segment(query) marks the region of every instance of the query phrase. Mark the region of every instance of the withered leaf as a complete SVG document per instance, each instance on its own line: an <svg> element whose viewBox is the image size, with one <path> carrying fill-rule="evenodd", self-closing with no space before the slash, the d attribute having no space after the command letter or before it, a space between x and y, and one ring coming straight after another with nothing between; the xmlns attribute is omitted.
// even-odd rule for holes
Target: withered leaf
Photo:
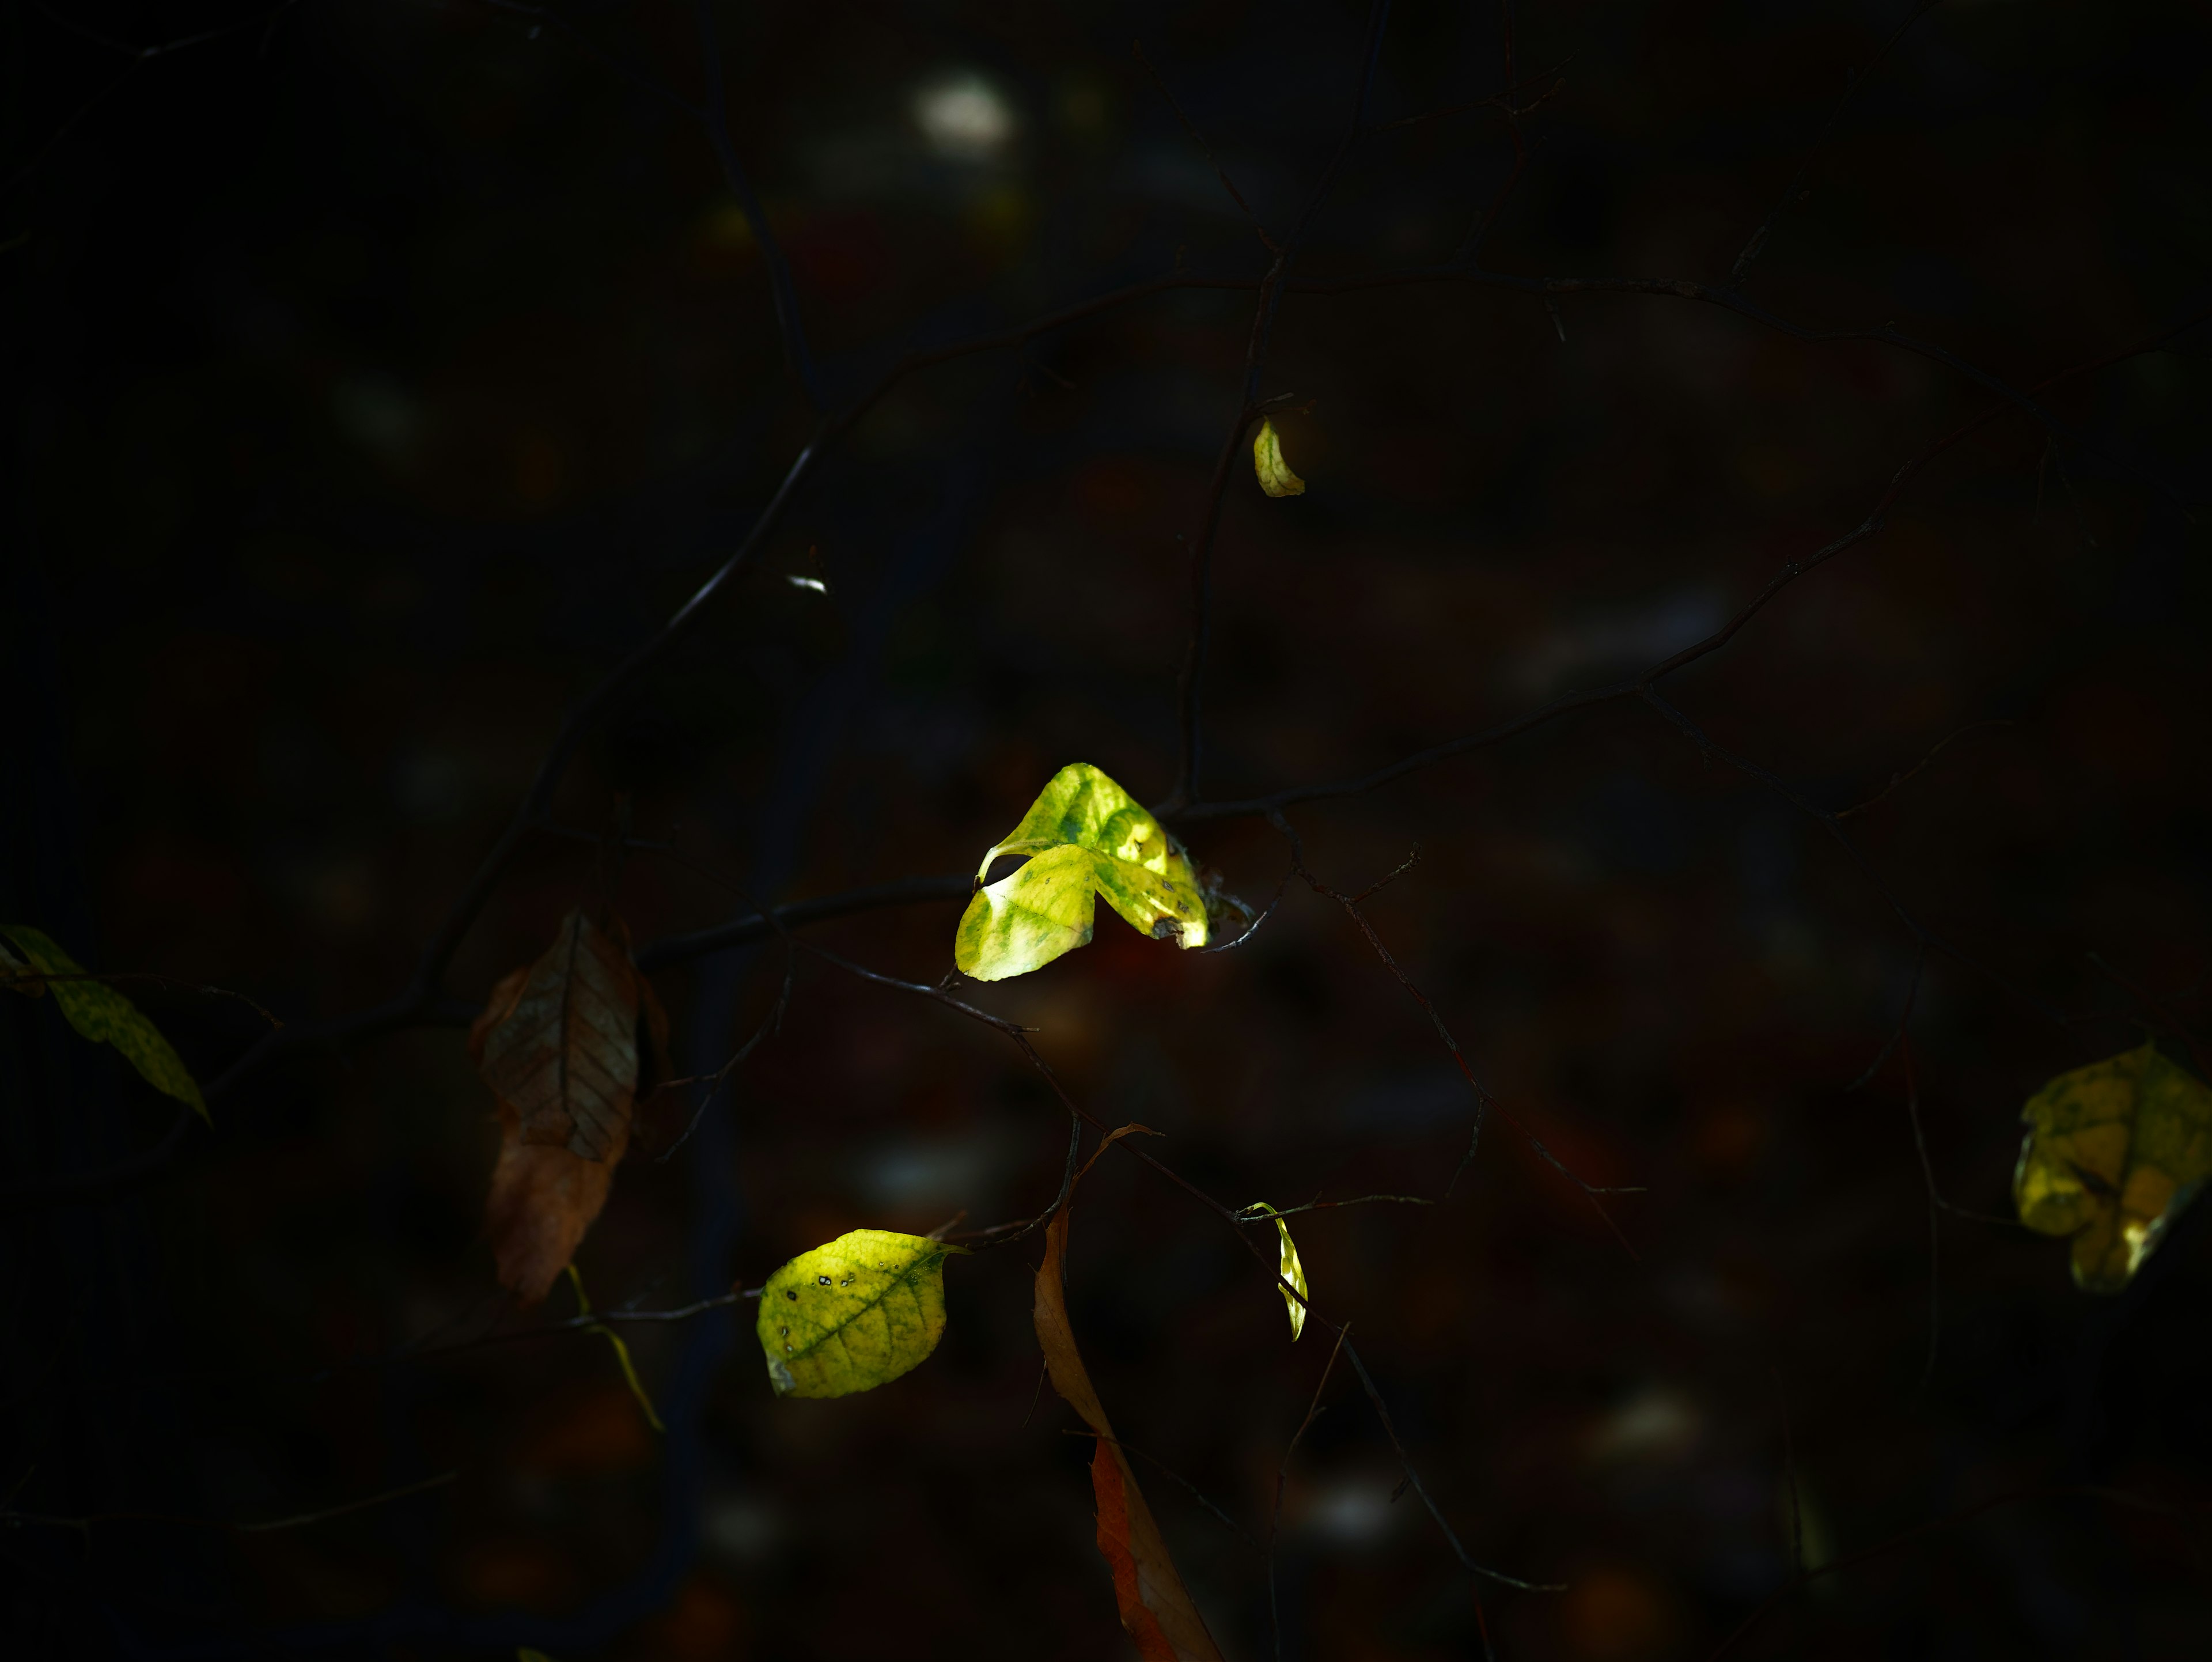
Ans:
<svg viewBox="0 0 2212 1662"><path fill-rule="evenodd" d="M1064 1273L1073 1195L1047 1227L1045 1255L1035 1281L1034 1324L1054 1388L1099 1436L1091 1474L1097 1511L1097 1543L1112 1574L1120 1617L1146 1662L1221 1662L1220 1653L1183 1584L1129 1463L1113 1431L1076 1347L1066 1304ZM1148 1129L1133 1124L1113 1132L1091 1159L1119 1136Z"/></svg>
<svg viewBox="0 0 2212 1662"><path fill-rule="evenodd" d="M522 1141L528 1146L562 1146L574 1154L596 1161L617 1158L628 1134L638 1078L639 981L625 945L599 928L579 909L564 918L554 943L528 970L506 1014L484 1031L479 1071L496 1097L518 1115Z"/></svg>
<svg viewBox="0 0 2212 1662"><path fill-rule="evenodd" d="M659 1078L665 1076L666 1017L648 982L635 970L619 923L609 934L572 912L550 952L499 982L470 1033L471 1053L496 1098L503 1138L485 1210L500 1282L526 1306L538 1303L566 1267L608 1197L614 1170L629 1147L641 1049ZM628 1026L616 1038L612 1025L626 1008ZM535 1105L536 1135L526 1105Z"/></svg>

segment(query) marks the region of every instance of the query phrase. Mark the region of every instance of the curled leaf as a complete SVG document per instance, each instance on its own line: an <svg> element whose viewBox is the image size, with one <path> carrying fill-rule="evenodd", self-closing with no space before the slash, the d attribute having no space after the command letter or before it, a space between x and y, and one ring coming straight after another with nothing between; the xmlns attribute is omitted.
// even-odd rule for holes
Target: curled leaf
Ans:
<svg viewBox="0 0 2212 1662"><path fill-rule="evenodd" d="M46 934L28 925L0 925L14 950L10 986L35 997L42 989L50 989L63 1014L77 1033L93 1042L110 1044L127 1059L149 1085L196 1111L204 1120L212 1122L201 1091L180 1057L158 1028L124 994L93 978ZM44 971L44 977L24 976L24 970Z"/></svg>
<svg viewBox="0 0 2212 1662"><path fill-rule="evenodd" d="M1262 490L1270 497L1282 497L1304 494L1306 484L1291 469L1283 454L1279 435L1270 419L1264 419L1253 445L1256 476Z"/></svg>
<svg viewBox="0 0 2212 1662"><path fill-rule="evenodd" d="M1297 1250L1285 1221L1275 1213L1275 1209L1268 1202L1258 1202L1247 1208L1246 1211L1261 1216L1273 1216L1280 1236L1279 1278L1296 1288L1297 1296L1294 1298L1288 1288L1279 1288L1285 1302L1294 1342L1302 1334L1307 1306L1302 1301L1309 1294L1307 1280Z"/></svg>
<svg viewBox="0 0 2212 1662"><path fill-rule="evenodd" d="M1099 1436L1091 1470L1097 1521L1097 1545L1111 1571L1119 1616L1146 1662L1221 1662L1221 1655L1181 1578L1127 1458L1114 1434L1075 1343L1065 1300L1065 1265L1073 1194L1047 1227L1044 1258L1035 1279L1034 1324L1054 1389ZM1091 1159L1120 1136L1148 1129L1126 1125L1109 1135Z"/></svg>
<svg viewBox="0 0 2212 1662"><path fill-rule="evenodd" d="M1097 898L1102 896L1127 922L1155 939L1175 939L1183 949L1203 947L1210 936L1206 904L1188 855L1154 817L1094 765L1074 763L1055 773L1015 829L986 853L977 872L979 886L995 860L1008 854L1030 856L1020 868L997 882L979 887L958 924L954 959L959 971L978 980L998 980L1029 972L1091 940Z"/></svg>
<svg viewBox="0 0 2212 1662"><path fill-rule="evenodd" d="M774 1272L763 1287L756 1328L776 1395L828 1398L874 1388L906 1373L933 1352L945 1328L942 1267L947 1257L967 1250L927 1238L879 1230L857 1230L799 1256Z"/></svg>
<svg viewBox="0 0 2212 1662"><path fill-rule="evenodd" d="M2072 1237L2071 1263L2074 1282L2086 1293L2115 1293L2125 1287L2212 1172L2212 1089L2149 1044L2056 1077L2027 1103L2021 1117L2027 1128L2014 1174L2014 1195L2021 1222L2040 1233Z"/></svg>

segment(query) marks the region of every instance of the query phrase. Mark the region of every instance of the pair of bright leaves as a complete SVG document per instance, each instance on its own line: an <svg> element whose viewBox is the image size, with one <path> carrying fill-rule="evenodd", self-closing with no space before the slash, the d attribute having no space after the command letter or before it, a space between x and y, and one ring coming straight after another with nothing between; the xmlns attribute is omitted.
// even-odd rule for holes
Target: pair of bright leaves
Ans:
<svg viewBox="0 0 2212 1662"><path fill-rule="evenodd" d="M955 966L975 980L1000 980L1033 971L1091 941L1099 898L1139 933L1188 948L1203 947L1212 937L1211 915L1230 904L1206 891L1182 845L1118 784L1094 766L1078 763L1056 773L1012 831L985 853L977 873L978 886L956 933ZM801 1256L777 1270L763 1289L757 1329L772 1383L780 1396L835 1397L872 1388L908 1371L932 1353L944 1330L943 1266L947 1257L965 1250L925 1237L860 1229ZM1283 1294L1294 1340L1303 1330L1307 1281L1287 1224L1276 1216ZM994 865L1011 856L1024 862L995 882L985 882ZM1252 1219L1274 1216L1274 1208L1260 1202L1246 1210Z"/></svg>

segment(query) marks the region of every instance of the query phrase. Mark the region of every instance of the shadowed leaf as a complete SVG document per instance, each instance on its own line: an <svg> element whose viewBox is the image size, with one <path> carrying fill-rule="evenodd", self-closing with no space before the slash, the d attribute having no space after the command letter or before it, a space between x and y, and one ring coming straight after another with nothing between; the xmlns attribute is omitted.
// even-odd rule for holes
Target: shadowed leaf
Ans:
<svg viewBox="0 0 2212 1662"><path fill-rule="evenodd" d="M942 1269L946 1257L967 1251L927 1238L878 1230L857 1230L794 1258L770 1275L763 1288L756 1326L776 1395L829 1398L875 1388L908 1372L934 1351L945 1326Z"/></svg>
<svg viewBox="0 0 2212 1662"><path fill-rule="evenodd" d="M979 883L999 857L1010 855L1030 856L1017 871L975 892L957 928L955 953L956 967L977 980L1003 980L1036 969L1091 940L1097 898L1100 896L1129 924L1155 939L1174 939L1185 949L1205 946L1209 935L1206 905L1188 856L1155 818L1094 765L1075 763L1059 770L1009 836L987 852L978 870Z"/></svg>
<svg viewBox="0 0 2212 1662"><path fill-rule="evenodd" d="M2212 1090L2148 1044L2059 1076L2027 1101L2021 1117L2027 1127L2015 1172L2014 1195L2021 1223L2046 1235L2071 1236L2073 1280L2084 1292L2114 1293L2124 1288L2212 1172Z"/></svg>
<svg viewBox="0 0 2212 1662"><path fill-rule="evenodd" d="M123 1055L149 1085L195 1110L204 1120L212 1121L198 1086L168 1040L125 995L95 980L32 978L14 983L14 989L33 996L49 988L64 1015L80 1035L93 1042L108 1044ZM33 928L18 924L3 926L21 964L52 977L87 974L51 937Z"/></svg>
<svg viewBox="0 0 2212 1662"><path fill-rule="evenodd" d="M1264 419L1254 443L1254 459L1258 482L1267 496L1277 498L1304 494L1306 487L1304 480L1292 472L1283 455L1279 435L1270 420Z"/></svg>
<svg viewBox="0 0 2212 1662"><path fill-rule="evenodd" d="M1045 1256L1035 1280L1034 1324L1054 1389L1099 1436L1091 1470L1097 1514L1097 1543L1112 1574L1120 1618L1146 1662L1221 1662L1219 1652L1186 1589L1093 1386L1075 1343L1066 1304L1065 1267L1073 1193L1047 1227ZM1091 1156L1092 1161L1114 1141L1130 1133L1158 1134L1132 1124L1112 1133Z"/></svg>
<svg viewBox="0 0 2212 1662"><path fill-rule="evenodd" d="M639 1072L637 978L625 945L599 928L579 909L564 918L553 946L530 966L505 1015L486 1029L482 1043L480 1072L495 1095L519 1115L522 1141L528 1145L562 1146L576 1156L601 1160L617 1158L628 1132Z"/></svg>
<svg viewBox="0 0 2212 1662"><path fill-rule="evenodd" d="M641 1051L665 1075L666 1018L649 984L634 968L620 925L602 932L576 911L565 919L554 947L535 962L502 977L470 1032L471 1053L497 1100L503 1138L485 1210L499 1280L526 1306L542 1301L605 1203L616 1166L628 1149ZM617 1038L612 1024L620 1018L629 1023Z"/></svg>

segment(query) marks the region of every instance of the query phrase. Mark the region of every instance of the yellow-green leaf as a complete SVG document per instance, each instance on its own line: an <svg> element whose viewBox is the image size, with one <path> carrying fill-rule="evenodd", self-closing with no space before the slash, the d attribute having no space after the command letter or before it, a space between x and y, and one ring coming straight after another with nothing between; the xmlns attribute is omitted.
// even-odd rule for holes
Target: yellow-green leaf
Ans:
<svg viewBox="0 0 2212 1662"><path fill-rule="evenodd" d="M1302 1301L1309 1294L1308 1282L1287 1224L1269 1203L1259 1201L1246 1208L1247 1213L1274 1217L1280 1237L1279 1277L1296 1288L1298 1296L1294 1298L1287 1288L1279 1288L1285 1302L1294 1342L1302 1334L1307 1307Z"/></svg>
<svg viewBox="0 0 2212 1662"><path fill-rule="evenodd" d="M126 1058L149 1085L195 1110L204 1120L210 1117L200 1089L173 1046L145 1015L123 994L96 980L81 978L88 973L48 936L33 927L17 924L0 927L21 958L48 977L46 983L70 1024L88 1040L111 1044Z"/></svg>
<svg viewBox="0 0 2212 1662"><path fill-rule="evenodd" d="M1303 494L1306 489L1304 480L1292 472L1283 454L1279 435L1270 420L1264 419L1253 445L1255 472L1261 488L1269 497L1281 497Z"/></svg>
<svg viewBox="0 0 2212 1662"><path fill-rule="evenodd" d="M2212 1172L2212 1089L2148 1044L2057 1077L2027 1102L2021 1116L2027 1128L2015 1171L2014 1192L2021 1223L2042 1233L2072 1237L2072 1277L2083 1291L2110 1294L2124 1288Z"/></svg>
<svg viewBox="0 0 2212 1662"><path fill-rule="evenodd" d="M979 886L957 928L954 960L959 971L978 980L999 980L1032 971L1091 940L1097 896L1138 930L1157 939L1174 938L1186 949L1205 945L1209 936L1206 906L1188 855L1157 820L1113 780L1090 764L1073 764L1057 772L1012 833L986 853L976 874ZM1029 855L1026 864L996 883L981 886L994 861L1005 855Z"/></svg>
<svg viewBox="0 0 2212 1662"><path fill-rule="evenodd" d="M757 1329L776 1395L828 1398L874 1388L908 1373L934 1351L945 1326L942 1267L947 1256L967 1251L928 1238L877 1230L856 1230L799 1256L771 1275L763 1290Z"/></svg>

